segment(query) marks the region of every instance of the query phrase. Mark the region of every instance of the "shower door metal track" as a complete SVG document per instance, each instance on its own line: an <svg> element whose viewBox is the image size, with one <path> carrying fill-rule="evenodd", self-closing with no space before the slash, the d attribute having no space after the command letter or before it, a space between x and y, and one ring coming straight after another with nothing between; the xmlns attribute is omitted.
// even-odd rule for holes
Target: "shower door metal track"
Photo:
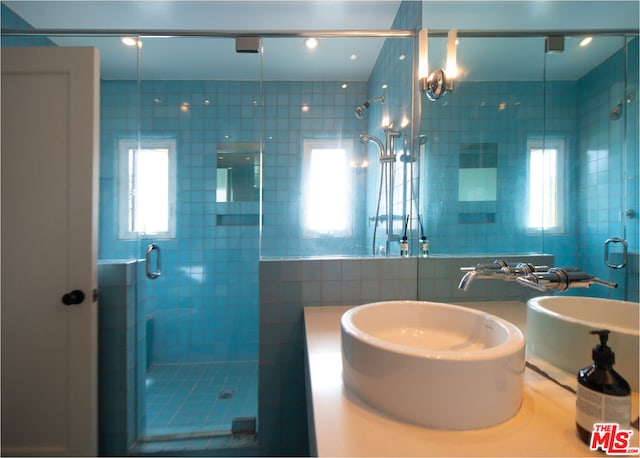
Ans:
<svg viewBox="0 0 640 458"><path fill-rule="evenodd" d="M129 29L35 29L31 30L17 29L3 29L1 35L32 36L72 36L77 35L106 36L129 36L166 38L189 37L205 37L234 38L240 36L252 36L266 38L304 38L313 37L317 38L340 37L375 38L397 38L416 37L416 32L412 30L347 30L333 31L329 30L313 31L278 31L266 30L262 31L250 30L217 31L211 30L151 30Z"/></svg>
<svg viewBox="0 0 640 458"><path fill-rule="evenodd" d="M26 36L75 36L73 35L160 37L164 38L181 37L209 37L232 38L239 36L258 36L264 38L302 38L313 37L320 38L343 37L366 38L403 38L416 36L416 30L308 30L304 31L242 30L224 31L202 30L150 30L128 29L34 29L30 30L18 29L5 29L1 31L1 35ZM636 35L640 33L640 29L598 30L583 29L549 30L459 30L456 35L461 38L513 38L540 37L552 35L575 36L582 36L589 35L593 36L614 35ZM429 29L429 37L446 38L449 30Z"/></svg>

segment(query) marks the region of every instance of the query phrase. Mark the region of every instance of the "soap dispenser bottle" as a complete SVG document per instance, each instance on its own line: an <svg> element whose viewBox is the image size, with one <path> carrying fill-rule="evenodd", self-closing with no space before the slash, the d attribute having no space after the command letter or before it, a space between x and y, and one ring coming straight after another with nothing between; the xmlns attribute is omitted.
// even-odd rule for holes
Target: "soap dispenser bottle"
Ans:
<svg viewBox="0 0 640 458"><path fill-rule="evenodd" d="M612 368L615 361L615 355L611 348L607 346L609 330L602 329L600 330L590 330L590 334L599 335L600 343L594 347L592 352L593 364L580 370L577 375L576 426L579 436L583 441L589 444L594 424L599 423L616 423L621 427L626 428L630 425L631 402L631 389L627 381Z"/></svg>
<svg viewBox="0 0 640 458"><path fill-rule="evenodd" d="M407 215L405 221L404 229L404 233L400 241L400 255L403 257L408 257L409 255L409 246L408 242L407 231L409 219L409 215Z"/></svg>

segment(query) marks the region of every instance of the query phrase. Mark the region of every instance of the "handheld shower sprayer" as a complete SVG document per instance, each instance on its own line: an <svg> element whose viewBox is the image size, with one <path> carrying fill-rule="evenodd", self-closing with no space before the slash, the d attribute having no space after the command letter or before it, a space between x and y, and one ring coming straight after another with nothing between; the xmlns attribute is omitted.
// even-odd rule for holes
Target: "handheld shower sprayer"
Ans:
<svg viewBox="0 0 640 458"><path fill-rule="evenodd" d="M383 157L385 154L385 147L380 140L376 137L371 135L365 134L360 134L359 137L360 142L364 144L371 142L375 143L378 147L380 152L380 157Z"/></svg>
<svg viewBox="0 0 640 458"><path fill-rule="evenodd" d="M368 100L361 105L357 106L354 111L355 115L357 119L362 119L366 116L366 111L369 107L372 102L377 102L384 103L384 96L376 98L373 98Z"/></svg>

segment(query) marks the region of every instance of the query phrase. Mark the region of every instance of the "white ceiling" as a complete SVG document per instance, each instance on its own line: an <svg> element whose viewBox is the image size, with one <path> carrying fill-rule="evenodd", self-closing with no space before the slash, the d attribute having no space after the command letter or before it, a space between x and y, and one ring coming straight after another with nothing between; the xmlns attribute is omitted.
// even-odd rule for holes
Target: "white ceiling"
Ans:
<svg viewBox="0 0 640 458"><path fill-rule="evenodd" d="M58 29L157 30L271 31L332 30L389 30L400 4L400 0L386 0L198 1L177 0L169 1L47 1L15 0L2 2L36 28ZM428 1L423 3L423 24L431 29L494 30L638 29L638 1L557 1L545 0L523 1ZM266 80L333 80L366 81L385 40L378 38L324 38L317 49L311 52L305 49L300 38L263 38L264 51L262 77ZM260 56L255 54L236 54L233 38L148 38L143 39L140 57L141 78L255 80L260 78ZM544 76L544 38L461 38L458 50L458 61L466 80L539 80ZM547 78L575 80L620 48L625 41L620 37L597 37L587 49L577 46L579 36L566 39L564 54L547 56ZM57 37L53 40L61 46L90 45L100 47L102 72L105 78L136 78L137 58L136 48L126 48L114 37ZM445 39L431 38L430 43L430 67L439 67L444 59Z"/></svg>

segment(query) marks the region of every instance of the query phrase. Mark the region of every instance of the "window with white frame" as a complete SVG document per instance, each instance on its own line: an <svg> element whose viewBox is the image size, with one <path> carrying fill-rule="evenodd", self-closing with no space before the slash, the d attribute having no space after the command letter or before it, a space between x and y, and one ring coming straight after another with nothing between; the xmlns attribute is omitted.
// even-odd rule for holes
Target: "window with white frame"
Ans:
<svg viewBox="0 0 640 458"><path fill-rule="evenodd" d="M352 217L353 209L352 182L353 170L351 165L353 153L353 139L305 139L304 144L303 173L303 209L302 213L303 221L303 236L308 238L319 237L350 237L352 233Z"/></svg>
<svg viewBox="0 0 640 458"><path fill-rule="evenodd" d="M561 138L531 138L527 140L528 160L528 229L533 230L543 230L552 232L561 233L565 231L564 204L563 200L565 181L565 140Z"/></svg>
<svg viewBox="0 0 640 458"><path fill-rule="evenodd" d="M148 236L156 238L175 238L176 165L176 144L174 139L142 139L139 145L136 139L120 139L118 145L119 189L118 193L119 209L119 238L126 239Z"/></svg>

